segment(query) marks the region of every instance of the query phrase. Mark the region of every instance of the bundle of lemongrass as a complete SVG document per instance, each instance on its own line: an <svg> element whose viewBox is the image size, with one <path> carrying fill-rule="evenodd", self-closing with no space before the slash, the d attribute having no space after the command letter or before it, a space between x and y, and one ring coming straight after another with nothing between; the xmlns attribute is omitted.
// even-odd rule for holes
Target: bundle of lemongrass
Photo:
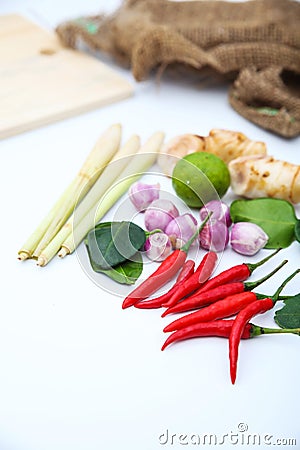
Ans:
<svg viewBox="0 0 300 450"><path fill-rule="evenodd" d="M58 200L41 223L18 252L18 259L22 261L31 258L37 260L37 266L45 266L57 253L61 258L73 252L88 233L112 207L121 196L127 191L131 184L144 174L153 164L163 143L164 137L163 132L156 132L141 147L139 136L133 135L121 148L121 126L117 124L106 130L96 143L77 175Z"/></svg>

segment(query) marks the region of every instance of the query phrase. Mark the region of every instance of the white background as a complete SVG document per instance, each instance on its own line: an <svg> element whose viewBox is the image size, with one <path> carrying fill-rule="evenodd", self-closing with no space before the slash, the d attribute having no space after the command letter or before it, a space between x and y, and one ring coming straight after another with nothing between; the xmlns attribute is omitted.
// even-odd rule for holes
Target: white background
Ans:
<svg viewBox="0 0 300 450"><path fill-rule="evenodd" d="M237 382L235 386L230 384L227 340L212 338L194 340L174 345L164 352L159 351L164 339L162 329L170 320L160 318L160 311L121 310L121 296L104 291L87 276L75 254L61 261L56 259L43 269L36 267L32 260L21 264L16 257L17 251L75 174L98 137L108 126L118 122L122 124L124 140L133 133L138 133L144 142L154 131L163 130L167 139L185 132L207 135L211 128L223 128L241 131L252 139L266 142L270 154L300 165L299 139L284 140L253 125L233 111L227 101L228 86L163 76L158 86L154 77L137 85L130 73L110 62L111 66L134 84L135 95L129 99L80 116L1 141L1 229L0 386L0 450L96 450L182 448L198 448L191 442L191 434L216 434L220 444L222 435L233 433L232 442L217 446L221 448L271 448L278 438L295 438L298 445L284 448L300 448L299 409L299 338L293 335L261 337L241 343ZM20 12L49 29L69 18L111 10L120 2L90 1L12 1L0 2L0 13ZM268 267L273 267L286 257L290 261L275 278L258 289L271 295L280 282L299 265L300 245L295 243L275 257ZM227 249L219 264L218 271L235 264L249 261ZM243 424L248 428L244 436L260 434L262 445L242 445ZM273 311L255 319L256 323L270 326L274 324ZM299 292L299 276L285 290L286 295ZM179 434L187 434L186 446L179 442ZM265 269L261 268L253 276L254 280L265 274ZM262 251L250 260L260 260L268 252ZM262 443L265 435L273 435L266 444ZM163 445L167 430L169 434L168 442ZM229 192L226 200L233 198Z"/></svg>

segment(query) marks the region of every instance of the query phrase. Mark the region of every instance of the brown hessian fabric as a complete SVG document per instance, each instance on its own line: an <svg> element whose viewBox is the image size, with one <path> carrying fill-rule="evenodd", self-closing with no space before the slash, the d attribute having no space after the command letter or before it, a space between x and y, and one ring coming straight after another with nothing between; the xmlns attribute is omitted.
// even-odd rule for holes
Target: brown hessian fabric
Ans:
<svg viewBox="0 0 300 450"><path fill-rule="evenodd" d="M119 9L111 15L79 18L59 25L57 29L58 34L65 45L75 48L82 39L90 48L108 53L119 63L131 69L136 80L141 81L155 68L178 64L202 71L209 69L233 81L229 93L229 101L233 108L243 116L260 126L285 137L294 137L300 134L300 3L294 0L249 0L241 3L213 0L183 1L178 2L167 0L125 0Z"/></svg>

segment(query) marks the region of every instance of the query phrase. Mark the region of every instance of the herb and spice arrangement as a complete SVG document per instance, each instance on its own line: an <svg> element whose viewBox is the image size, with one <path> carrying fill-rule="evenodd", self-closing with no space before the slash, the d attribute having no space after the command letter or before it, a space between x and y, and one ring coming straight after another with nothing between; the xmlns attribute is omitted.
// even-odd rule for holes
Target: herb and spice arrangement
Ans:
<svg viewBox="0 0 300 450"><path fill-rule="evenodd" d="M100 277L109 277L113 282L127 286L128 292L121 304L122 308L162 310L162 318L175 314L182 314L163 328L163 333L171 333L162 346L162 350L175 342L197 337L220 336L228 339L231 382L236 382L239 341L264 334L283 333L300 334L300 293L286 297L282 292L287 283L300 272L299 267L270 295L258 293L254 290L278 272L289 261L285 260L275 267L268 267L273 257L296 240L300 242L300 221L297 217L294 205L300 201L300 167L268 156L264 143L252 141L241 133L213 129L207 138L190 134L174 137L164 144L164 132L155 132L142 146L138 136L134 135L122 146L122 127L117 123L103 133L77 175L41 223L19 250L18 257L21 262L32 258L41 267L45 266L57 255L62 258L73 252L82 241L92 270ZM106 215L121 198L127 198L143 225L125 217L122 221L108 221ZM172 195L172 200L164 198L159 182L151 184L140 179L157 162ZM218 262L228 248L249 260L227 268L218 274ZM250 323L257 315L270 312L279 301L283 303L283 308L275 311L274 320L278 327L266 328ZM258 262L251 262L251 258L262 249L274 249ZM249 280L255 269L266 266L265 274L256 280ZM228 205L223 199L230 188L236 198ZM151 266L150 275L141 280L146 259ZM198 249L196 257L189 256L192 250Z"/></svg>

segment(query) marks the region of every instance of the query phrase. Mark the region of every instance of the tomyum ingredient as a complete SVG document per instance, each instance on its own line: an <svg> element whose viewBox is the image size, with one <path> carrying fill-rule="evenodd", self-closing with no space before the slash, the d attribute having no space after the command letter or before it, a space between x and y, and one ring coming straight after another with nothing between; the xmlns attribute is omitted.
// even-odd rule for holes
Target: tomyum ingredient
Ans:
<svg viewBox="0 0 300 450"><path fill-rule="evenodd" d="M220 319L215 321L203 322L178 330L171 334L164 343L161 349L162 351L169 345L173 343L192 338L214 336L229 338L234 320L230 319ZM300 328L286 329L261 327L252 323L247 323L241 337L243 339L247 339L266 334L277 334L290 333L300 335Z"/></svg>
<svg viewBox="0 0 300 450"><path fill-rule="evenodd" d="M159 196L160 184L151 185L143 183L138 181L131 186L129 190L129 197L131 201L137 210L138 211L144 211L154 200L158 200Z"/></svg>
<svg viewBox="0 0 300 450"><path fill-rule="evenodd" d="M39 258L44 249L55 236L73 211L76 205L84 196L87 192L97 180L96 175L100 176L103 170L117 151L120 144L122 130L120 124L115 124L107 129L106 132L101 135L76 176L69 186L60 197L40 224L27 240L18 253L18 259L23 260L34 257ZM39 259L38 265L43 266L46 261Z"/></svg>
<svg viewBox="0 0 300 450"><path fill-rule="evenodd" d="M270 156L253 156L251 157L240 157L230 162L228 166L230 173L232 190L237 194L249 198L254 198L267 197L283 199L295 203L300 203L300 166L281 160L277 160Z"/></svg>
<svg viewBox="0 0 300 450"><path fill-rule="evenodd" d="M247 291L228 296L204 307L198 310L183 316L175 320L166 326L163 331L166 332L178 330L197 323L221 319L232 316L240 312L250 304L254 302L259 302L265 300L266 297L261 298L261 294ZM286 285L295 275L299 273L300 269L298 269L286 279L284 281L271 298L274 302L272 305L277 301L281 292ZM284 260L278 268L279 269L289 261Z"/></svg>
<svg viewBox="0 0 300 450"><path fill-rule="evenodd" d="M279 249L263 259L255 263L245 263L236 265L222 272L214 277L210 279L201 287L195 291L195 294L199 294L205 292L223 285L229 283L238 282L242 282L248 279L255 269L260 266L264 264L271 258L276 255L279 251ZM169 302L168 307L172 306L176 303ZM180 298L176 299L180 301Z"/></svg>
<svg viewBox="0 0 300 450"><path fill-rule="evenodd" d="M197 221L192 214L186 213L175 218L170 221L165 230L165 233L171 238L174 243L176 248L180 248L183 245L193 236L197 229Z"/></svg>
<svg viewBox="0 0 300 450"><path fill-rule="evenodd" d="M249 222L254 223L260 226L268 236L268 241L265 247L268 248L279 248L288 247L296 237L295 229L299 222L296 217L294 208L292 204L284 200L268 198L235 200L230 207L230 212L233 222Z"/></svg>
<svg viewBox="0 0 300 450"><path fill-rule="evenodd" d="M214 220L213 219L208 223L207 223L199 235L199 239L201 247L207 250L210 250L216 252L220 252L224 251L228 243L229 239L229 231L225 223L220 221Z"/></svg>
<svg viewBox="0 0 300 450"><path fill-rule="evenodd" d="M261 249L265 246L268 240L268 236L261 227L253 223L243 222L239 222L234 224L231 230L230 241L231 246L235 252L245 255L251 256L257 253Z"/></svg>
<svg viewBox="0 0 300 450"><path fill-rule="evenodd" d="M158 157L158 164L166 175L171 176L174 168L178 160L191 153L204 151L215 155L222 159L227 164L232 160L241 156L254 155L267 155L266 146L263 142L258 142L250 140L243 133L226 130L214 129L210 131L209 136L204 137L193 134L185 134L174 137L162 147L161 151Z"/></svg>
<svg viewBox="0 0 300 450"><path fill-rule="evenodd" d="M204 256L193 274L179 286L177 288L167 302L164 302L163 306L170 307L174 306L176 303L191 293L195 290L200 288L205 285L210 277L214 270L218 260L217 256L215 252L207 252Z"/></svg>
<svg viewBox="0 0 300 450"><path fill-rule="evenodd" d="M285 259L281 264L277 266L274 270L258 280L250 282L238 282L226 283L218 287L209 290L202 293L197 294L197 292L183 299L173 306L166 309L162 315L164 317L169 314L177 313L181 313L187 311L195 309L199 309L213 303L233 295L247 291L251 291L271 277L281 269L287 262ZM264 294L256 294L262 296L264 299Z"/></svg>
<svg viewBox="0 0 300 450"><path fill-rule="evenodd" d="M133 257L137 251L141 249L145 243L146 239L145 231L140 227L132 222L124 221L122 222L104 222L99 224L92 230L88 234L86 238L86 243L88 247L90 259L92 260L93 265L105 270L115 266Z"/></svg>
<svg viewBox="0 0 300 450"><path fill-rule="evenodd" d="M172 181L173 187L177 195L190 207L200 207L212 200L218 200L225 195L230 185L230 175L226 165L218 156L204 152L200 153L196 152L186 156L177 162L172 174Z"/></svg>
<svg viewBox="0 0 300 450"><path fill-rule="evenodd" d="M258 314L264 313L273 308L274 304L278 301L280 293L286 285L294 276L298 274L300 270L298 269L288 277L287 277L272 297L268 298L259 299L247 305L244 309L240 310L235 319L233 323L229 338L229 347L230 369L231 380L233 384L235 383L237 367L238 352L240 339L241 339L243 334L244 330L251 318Z"/></svg>
<svg viewBox="0 0 300 450"><path fill-rule="evenodd" d="M222 222L228 227L230 227L232 223L232 221L230 215L230 210L226 203L216 200L212 200L206 204L201 208L199 213L201 221L202 219L203 221L210 212L211 212L211 220L214 220Z"/></svg>
<svg viewBox="0 0 300 450"><path fill-rule="evenodd" d="M251 140L242 133L228 130L213 129L209 134L209 136L204 138L204 146L203 151L209 152L214 154L223 160L227 164L233 159L242 156L258 154L264 156L267 152L265 143Z"/></svg>
<svg viewBox="0 0 300 450"><path fill-rule="evenodd" d="M229 347L230 369L230 376L233 385L236 379L238 354L239 343L243 335L245 328L252 317L258 314L261 314L273 308L274 304L272 298L263 298L255 301L247 305L240 311L238 313L233 323L230 334L229 339Z"/></svg>
<svg viewBox="0 0 300 450"><path fill-rule="evenodd" d="M170 200L164 199L159 199L153 201L150 206L146 209L144 218L145 226L148 231L152 231L156 229L159 229L164 232L170 221L179 216L179 212L176 206Z"/></svg>
<svg viewBox="0 0 300 450"><path fill-rule="evenodd" d="M126 157L126 166L111 183L111 188L104 194L98 200L80 220L79 223L74 223L73 230L61 244L61 249L57 255L62 258L71 253L72 253L86 235L103 217L112 207L119 198L127 192L132 183L136 181L153 165L156 160L158 152L164 140L164 133L160 132L154 132L139 149L138 151L130 157L130 162Z"/></svg>
<svg viewBox="0 0 300 450"><path fill-rule="evenodd" d="M189 154L203 150L202 149L202 138L196 135L192 134L185 134L183 135L175 136L168 142L163 146L157 160L158 164L162 170L166 175L171 176L174 168L178 160Z"/></svg>
<svg viewBox="0 0 300 450"><path fill-rule="evenodd" d="M168 234L158 232L151 235L149 235L144 245L144 249L148 258L154 261L163 261L172 251L172 245Z"/></svg>
<svg viewBox="0 0 300 450"><path fill-rule="evenodd" d="M182 284L194 273L195 263L193 260L186 260L182 267L182 268L177 277L176 281L170 289L165 293L159 296L146 301L136 302L135 307L142 309L152 309L161 308L163 304L169 300L177 289Z"/></svg>

